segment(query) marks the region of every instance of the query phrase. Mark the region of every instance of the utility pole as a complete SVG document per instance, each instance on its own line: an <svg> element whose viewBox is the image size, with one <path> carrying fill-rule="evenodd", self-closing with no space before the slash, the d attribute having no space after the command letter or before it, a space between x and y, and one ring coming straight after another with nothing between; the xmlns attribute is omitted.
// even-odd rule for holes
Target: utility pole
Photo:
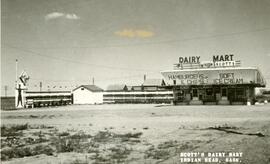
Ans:
<svg viewBox="0 0 270 164"><path fill-rule="evenodd" d="M8 87L7 85L4 86L5 92L5 97L7 97L7 93Z"/></svg>
<svg viewBox="0 0 270 164"><path fill-rule="evenodd" d="M40 88L40 93L42 90L42 82L41 81L39 86Z"/></svg>
<svg viewBox="0 0 270 164"><path fill-rule="evenodd" d="M17 78L18 65L18 59L16 59L15 62L15 73L16 71L15 76L15 89L17 86L17 82L18 76Z"/></svg>

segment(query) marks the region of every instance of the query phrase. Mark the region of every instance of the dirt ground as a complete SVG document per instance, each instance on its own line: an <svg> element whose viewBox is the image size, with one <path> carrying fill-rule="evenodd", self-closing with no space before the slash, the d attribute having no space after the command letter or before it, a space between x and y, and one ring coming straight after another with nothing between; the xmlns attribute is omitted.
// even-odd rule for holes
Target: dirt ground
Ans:
<svg viewBox="0 0 270 164"><path fill-rule="evenodd" d="M2 163L10 163L14 164L29 163L37 163L41 164L56 163L143 163L149 164L154 163L190 163L186 160L202 160L197 163L252 163L266 164L270 163L270 104L266 105L246 106L177 106L157 105L153 104L149 105L124 105L77 105L49 108L42 108L13 111L1 111L1 159ZM198 156L195 158L190 156L197 153L198 154L204 153L204 157ZM220 156L223 152L226 156Z"/></svg>

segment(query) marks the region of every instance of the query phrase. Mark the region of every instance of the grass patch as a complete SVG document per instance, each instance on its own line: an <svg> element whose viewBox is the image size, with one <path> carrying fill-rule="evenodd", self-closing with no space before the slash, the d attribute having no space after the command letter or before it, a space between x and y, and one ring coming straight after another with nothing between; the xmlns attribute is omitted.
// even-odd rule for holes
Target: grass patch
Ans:
<svg viewBox="0 0 270 164"><path fill-rule="evenodd" d="M22 125L18 125L4 126L6 125L2 126L1 127L1 137L16 136L20 136L22 135L22 131L27 129L29 128L28 124L24 124Z"/></svg>
<svg viewBox="0 0 270 164"><path fill-rule="evenodd" d="M145 156L143 157L148 158L150 158L158 160L164 160L168 159L170 155L170 151L166 149L162 149L156 148L153 146L152 146L145 152Z"/></svg>
<svg viewBox="0 0 270 164"><path fill-rule="evenodd" d="M32 148L30 147L25 147L11 148L7 148L2 150L1 153L1 160L4 161L14 158L21 158L27 156L33 156L41 154L52 155L53 155L54 150L49 146L47 145L38 145Z"/></svg>
<svg viewBox="0 0 270 164"><path fill-rule="evenodd" d="M52 140L51 145L53 145L55 146L58 153L63 152L79 152L79 153L83 152L87 152L89 147L91 146L91 142L90 142L87 140L93 136L89 135L88 135L82 132L77 133L73 135L68 134L70 133L65 132L58 134L58 136L51 139Z"/></svg>
<svg viewBox="0 0 270 164"><path fill-rule="evenodd" d="M130 154L132 149L127 146L141 142L139 139L143 133L140 132L136 133L131 133L119 134L108 131L101 131L94 135L93 136L82 131L73 134L66 131L64 132L58 132L58 130L53 131L47 130L49 132L43 133L45 132L41 131L34 132L30 130L26 133L22 133L23 130L31 129L35 128L40 130L41 126L35 126L31 127L27 124L22 125L2 126L1 129L5 137L1 137L1 142L2 148L1 153L2 155L1 160L5 161L14 158L21 158L29 156L33 156L41 154L52 155L55 153L73 152L80 153L89 153L93 154L91 160L97 163L123 163ZM75 160L74 163L81 162ZM48 128L45 125L44 128ZM53 127L49 127L50 130Z"/></svg>

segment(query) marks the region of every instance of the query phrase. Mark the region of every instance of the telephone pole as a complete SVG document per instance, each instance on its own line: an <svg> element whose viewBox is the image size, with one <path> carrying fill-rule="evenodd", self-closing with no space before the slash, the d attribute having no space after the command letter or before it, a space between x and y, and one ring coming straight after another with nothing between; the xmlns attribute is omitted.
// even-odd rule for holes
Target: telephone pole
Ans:
<svg viewBox="0 0 270 164"><path fill-rule="evenodd" d="M4 86L5 92L5 97L7 97L7 93L8 87L7 85Z"/></svg>
<svg viewBox="0 0 270 164"><path fill-rule="evenodd" d="M39 86L40 88L40 93L42 90L42 82L41 81Z"/></svg>
<svg viewBox="0 0 270 164"><path fill-rule="evenodd" d="M15 73L16 71L15 76L15 89L17 86L17 81L18 77L17 77L18 63L18 59L16 59L15 62Z"/></svg>

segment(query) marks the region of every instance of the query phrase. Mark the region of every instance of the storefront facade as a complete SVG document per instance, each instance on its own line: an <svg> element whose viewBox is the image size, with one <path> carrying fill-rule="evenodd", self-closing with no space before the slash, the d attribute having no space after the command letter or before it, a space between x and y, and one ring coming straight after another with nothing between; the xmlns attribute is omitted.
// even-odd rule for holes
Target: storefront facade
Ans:
<svg viewBox="0 0 270 164"><path fill-rule="evenodd" d="M232 104L250 104L254 103L255 95L255 87L265 87L265 82L261 73L257 68L249 67L244 67L236 66L234 61L216 61L210 62L209 61L207 65L201 64L198 60L196 63L178 63L178 68L171 70L160 72L164 77L166 83L166 87L172 89L174 94L174 104L188 104L192 105L213 104L227 105ZM226 66L226 62L228 63Z"/></svg>

